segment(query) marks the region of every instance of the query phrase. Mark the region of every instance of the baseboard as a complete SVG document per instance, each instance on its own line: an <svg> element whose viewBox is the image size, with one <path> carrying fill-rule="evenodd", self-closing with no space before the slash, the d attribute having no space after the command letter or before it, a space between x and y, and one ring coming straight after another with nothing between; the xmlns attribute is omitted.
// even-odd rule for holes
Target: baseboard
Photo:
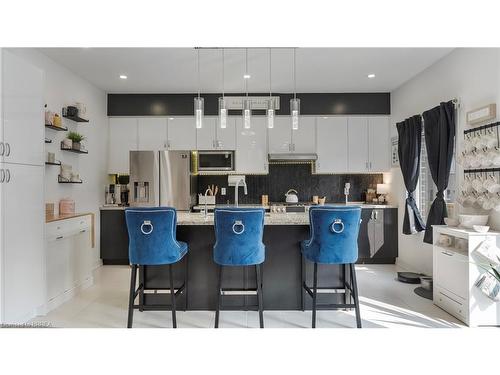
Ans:
<svg viewBox="0 0 500 375"><path fill-rule="evenodd" d="M44 315L60 306L74 297L80 292L88 288L94 284L94 280L93 276L90 276L78 285L64 292L48 301L44 306L44 313L40 315Z"/></svg>

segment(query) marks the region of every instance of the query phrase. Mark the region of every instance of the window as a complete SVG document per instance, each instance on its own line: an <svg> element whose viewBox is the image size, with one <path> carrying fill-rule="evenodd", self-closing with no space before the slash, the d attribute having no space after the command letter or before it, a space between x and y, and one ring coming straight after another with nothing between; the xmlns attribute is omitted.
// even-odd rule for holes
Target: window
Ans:
<svg viewBox="0 0 500 375"><path fill-rule="evenodd" d="M429 167L426 148L424 131L422 131L421 153L419 179L417 188L418 194L418 208L425 223L428 213L437 193L437 188L433 181ZM455 157L453 157L450 172L448 186L444 193L444 198L447 205L449 216L454 216L452 211L453 209L453 202L455 201L456 187L456 174Z"/></svg>

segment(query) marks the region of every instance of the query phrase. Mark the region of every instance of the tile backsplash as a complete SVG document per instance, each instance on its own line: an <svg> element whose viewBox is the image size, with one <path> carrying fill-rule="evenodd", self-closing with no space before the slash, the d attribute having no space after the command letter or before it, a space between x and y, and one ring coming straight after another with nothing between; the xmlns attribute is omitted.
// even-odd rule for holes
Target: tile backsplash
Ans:
<svg viewBox="0 0 500 375"><path fill-rule="evenodd" d="M365 201L365 193L368 188L376 188L376 184L383 182L383 174L352 174L318 175L311 174L311 164L269 164L269 175L246 175L246 181L248 189L248 195L244 195L242 186L239 191L239 202L250 204L260 203L261 195L268 194L270 202L285 202L285 193L290 189L294 189L298 192L299 202L310 202L313 195L326 196L326 203L333 203L343 202L345 198L343 191L345 182L351 182L350 201ZM230 203L234 203L234 187L228 187L227 176L223 175L219 176L199 175L194 186L198 193L203 194L209 185L218 185L219 193L216 198L218 204ZM226 195L222 196L220 192L222 187L226 187Z"/></svg>

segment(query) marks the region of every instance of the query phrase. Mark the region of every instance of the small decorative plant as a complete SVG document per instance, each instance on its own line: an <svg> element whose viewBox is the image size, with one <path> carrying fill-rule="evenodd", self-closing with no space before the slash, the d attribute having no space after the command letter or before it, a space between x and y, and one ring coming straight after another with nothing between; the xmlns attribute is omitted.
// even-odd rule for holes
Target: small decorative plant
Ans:
<svg viewBox="0 0 500 375"><path fill-rule="evenodd" d="M85 136L76 132L69 132L67 136L67 139L69 139L72 141L72 145L73 149L80 149L81 143L81 141L85 139Z"/></svg>

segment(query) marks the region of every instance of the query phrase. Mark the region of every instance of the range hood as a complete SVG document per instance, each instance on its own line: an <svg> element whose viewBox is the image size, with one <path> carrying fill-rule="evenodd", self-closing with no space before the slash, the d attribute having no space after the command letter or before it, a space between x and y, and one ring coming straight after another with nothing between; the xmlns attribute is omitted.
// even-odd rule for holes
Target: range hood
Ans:
<svg viewBox="0 0 500 375"><path fill-rule="evenodd" d="M317 154L313 153L275 153L273 154L268 154L268 160L271 161L279 161L283 162L290 161L290 162L297 161L305 161L309 162L318 160Z"/></svg>

